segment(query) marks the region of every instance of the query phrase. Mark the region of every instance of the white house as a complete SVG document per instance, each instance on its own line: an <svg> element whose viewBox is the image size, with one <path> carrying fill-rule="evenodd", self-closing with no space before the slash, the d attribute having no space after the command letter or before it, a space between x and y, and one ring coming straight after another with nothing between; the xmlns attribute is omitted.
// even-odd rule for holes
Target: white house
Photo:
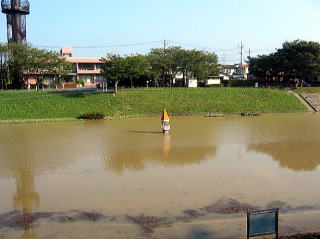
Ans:
<svg viewBox="0 0 320 239"><path fill-rule="evenodd" d="M205 81L206 86L211 86L220 85L222 80L221 81L221 77L219 76L208 76L208 77Z"/></svg>
<svg viewBox="0 0 320 239"><path fill-rule="evenodd" d="M247 64L235 64L233 65L221 65L221 74L225 74L225 75L229 76L229 78L246 80L247 78L248 80L249 69L249 65Z"/></svg>

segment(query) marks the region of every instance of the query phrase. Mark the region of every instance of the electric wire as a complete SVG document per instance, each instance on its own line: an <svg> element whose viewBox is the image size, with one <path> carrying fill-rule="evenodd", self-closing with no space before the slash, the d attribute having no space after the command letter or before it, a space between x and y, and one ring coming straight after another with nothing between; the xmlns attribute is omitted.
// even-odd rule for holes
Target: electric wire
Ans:
<svg viewBox="0 0 320 239"><path fill-rule="evenodd" d="M161 43L164 41L153 41L149 42L134 43L124 44L114 45L96 46L75 46L71 48L80 49L95 49L119 47L137 46L144 45L148 45L157 43ZM38 45L35 47L44 48L61 48L61 46L42 46Z"/></svg>

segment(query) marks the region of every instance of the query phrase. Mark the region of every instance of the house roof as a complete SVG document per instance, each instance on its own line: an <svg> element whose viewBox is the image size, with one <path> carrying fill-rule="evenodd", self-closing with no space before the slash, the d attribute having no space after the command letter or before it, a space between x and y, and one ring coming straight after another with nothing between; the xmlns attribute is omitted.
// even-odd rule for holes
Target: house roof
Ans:
<svg viewBox="0 0 320 239"><path fill-rule="evenodd" d="M219 76L225 76L230 77L230 75L226 74L222 72L223 73L219 73Z"/></svg>
<svg viewBox="0 0 320 239"><path fill-rule="evenodd" d="M222 69L234 69L235 65L221 65Z"/></svg>
<svg viewBox="0 0 320 239"><path fill-rule="evenodd" d="M66 61L73 63L102 63L101 58L99 57L70 57L65 59L68 60Z"/></svg>
<svg viewBox="0 0 320 239"><path fill-rule="evenodd" d="M72 54L72 47L62 47L61 50L62 54Z"/></svg>

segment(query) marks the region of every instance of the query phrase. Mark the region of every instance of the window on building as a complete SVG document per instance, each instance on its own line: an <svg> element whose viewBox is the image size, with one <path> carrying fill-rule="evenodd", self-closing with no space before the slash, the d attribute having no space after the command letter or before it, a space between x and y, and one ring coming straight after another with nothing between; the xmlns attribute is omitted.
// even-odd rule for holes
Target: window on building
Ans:
<svg viewBox="0 0 320 239"><path fill-rule="evenodd" d="M93 63L79 63L78 68L79 66L79 70L94 70L95 68Z"/></svg>
<svg viewBox="0 0 320 239"><path fill-rule="evenodd" d="M106 78L102 75L97 75L96 78L97 82L107 81L106 80Z"/></svg>
<svg viewBox="0 0 320 239"><path fill-rule="evenodd" d="M102 68L103 63L96 63L96 70L101 70Z"/></svg>
<svg viewBox="0 0 320 239"><path fill-rule="evenodd" d="M95 83L94 80L94 76L92 75L80 75L79 78L80 81L84 81L86 83Z"/></svg>
<svg viewBox="0 0 320 239"><path fill-rule="evenodd" d="M77 67L76 63L73 63L72 66L72 72L75 72L73 73L77 72Z"/></svg>

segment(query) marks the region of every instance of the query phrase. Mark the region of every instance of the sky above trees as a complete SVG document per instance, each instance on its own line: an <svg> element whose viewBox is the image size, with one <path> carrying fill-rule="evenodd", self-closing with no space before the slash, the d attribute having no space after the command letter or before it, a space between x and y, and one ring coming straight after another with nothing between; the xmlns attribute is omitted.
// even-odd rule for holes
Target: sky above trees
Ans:
<svg viewBox="0 0 320 239"><path fill-rule="evenodd" d="M316 20L320 18L320 0L314 0L174 0L66 0L29 0L31 7L31 14L27 19L27 41L35 46L55 46L49 50L57 50L61 46L97 47L95 48L74 48L74 56L100 56L110 52L122 54L147 53L150 49L160 47L164 44L159 41L167 39L169 46L179 45L185 48L194 48L216 52L221 63L227 63L240 62L239 47L241 40L244 45L244 55L246 59L250 47L252 56L259 54L269 53L276 48L280 48L283 42L298 39L320 41L320 31ZM3 13L0 18L0 42L6 42L6 20ZM108 47L101 48L97 46L113 46L147 42L155 42L153 43L122 47Z"/></svg>

